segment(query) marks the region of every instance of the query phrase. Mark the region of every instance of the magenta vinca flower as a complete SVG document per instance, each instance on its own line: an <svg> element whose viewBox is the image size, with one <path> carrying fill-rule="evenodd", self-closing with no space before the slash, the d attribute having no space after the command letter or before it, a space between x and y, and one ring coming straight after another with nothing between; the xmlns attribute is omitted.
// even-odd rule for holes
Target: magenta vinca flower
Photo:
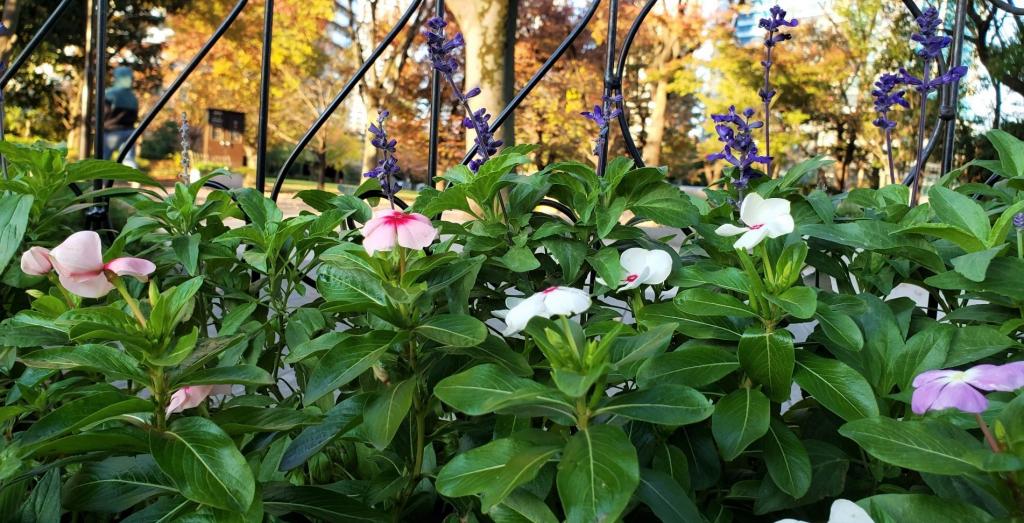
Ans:
<svg viewBox="0 0 1024 523"><path fill-rule="evenodd" d="M928 411L935 411L953 408L966 413L980 413L986 410L988 403L981 391L1014 391L1024 386L1024 362L1015 362L1003 365L995 365L985 364L976 366L964 371L956 370L933 370L924 372L915 377L912 384L914 388L911 404L913 412L920 415Z"/></svg>
<svg viewBox="0 0 1024 523"><path fill-rule="evenodd" d="M21 267L26 274L37 275L44 275L53 270L57 272L61 285L70 292L84 298L101 298L115 288L111 281L113 277L131 276L141 281L147 281L149 275L157 269L153 263L145 259L130 257L117 258L106 263L103 262L102 245L99 235L93 231L81 231L73 234L51 251L41 247L34 247L22 254Z"/></svg>

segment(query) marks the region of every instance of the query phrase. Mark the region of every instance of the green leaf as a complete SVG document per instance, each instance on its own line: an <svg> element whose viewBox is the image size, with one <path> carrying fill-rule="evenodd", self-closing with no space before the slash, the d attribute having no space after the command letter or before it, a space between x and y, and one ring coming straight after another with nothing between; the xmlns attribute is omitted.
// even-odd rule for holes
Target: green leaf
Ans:
<svg viewBox="0 0 1024 523"><path fill-rule="evenodd" d="M689 198L681 189L666 182L661 182L645 192L638 198L626 207L631 210L639 217L649 219L661 225L680 228L689 227L699 222L700 216L698 209L690 202Z"/></svg>
<svg viewBox="0 0 1024 523"><path fill-rule="evenodd" d="M168 483L167 479L161 472L152 456L146 454L138 456L118 456L87 464L68 481L64 501L64 507L70 510L115 513L124 511L156 495L172 493L176 493L176 489Z"/></svg>
<svg viewBox="0 0 1024 523"><path fill-rule="evenodd" d="M173 384L175 388L191 385L209 385L213 384L238 385L274 385L274 379L268 372L254 365L239 365L226 367L215 367L193 371L175 380Z"/></svg>
<svg viewBox="0 0 1024 523"><path fill-rule="evenodd" d="M67 165L68 178L67 182L72 183L90 180L114 180L131 182L158 187L162 185L139 170L115 161L95 159L84 159Z"/></svg>
<svg viewBox="0 0 1024 523"><path fill-rule="evenodd" d="M558 523L559 521L548 506L536 496L524 490L517 490L504 499L501 503L491 509L489 516L497 523Z"/></svg>
<svg viewBox="0 0 1024 523"><path fill-rule="evenodd" d="M25 231L27 227L33 202L33 197L29 195L7 192L0 195L0 235L0 274L5 271L9 262L21 245Z"/></svg>
<svg viewBox="0 0 1024 523"><path fill-rule="evenodd" d="M657 517L664 523L695 523L704 521L703 517L689 496L673 478L659 471L648 469L640 469L640 483L637 492L637 497L652 510Z"/></svg>
<svg viewBox="0 0 1024 523"><path fill-rule="evenodd" d="M990 141L999 154L999 159L1003 172L1012 177L1024 177L1024 143L1019 139L1007 132L997 129L991 129L985 133L986 138Z"/></svg>
<svg viewBox="0 0 1024 523"><path fill-rule="evenodd" d="M607 286L615 286L623 280L623 269L620 262L620 255L617 249L613 247L606 247L601 249L595 254L588 257L587 261L601 279L605 282Z"/></svg>
<svg viewBox="0 0 1024 523"><path fill-rule="evenodd" d="M819 302L816 313L816 317L822 332L826 338L845 350L854 352L859 351L863 348L864 342L863 336L857 324L849 316L838 311L826 304Z"/></svg>
<svg viewBox="0 0 1024 523"><path fill-rule="evenodd" d="M149 383L149 379L141 369L138 361L121 350L110 346L94 344L86 344L73 347L58 347L37 350L22 356L18 359L27 366L35 368L70 370L84 370L102 373L115 379L128 379L135 380L141 383Z"/></svg>
<svg viewBox="0 0 1024 523"><path fill-rule="evenodd" d="M661 425L680 426L699 422L709 417L714 409L710 401L695 389L680 385L657 385L652 388L615 395L596 410L595 414L610 414Z"/></svg>
<svg viewBox="0 0 1024 523"><path fill-rule="evenodd" d="M177 259L182 265L188 275L194 276L198 267L199 247L202 237L198 234L192 234L184 236L179 236L172 239L171 246Z"/></svg>
<svg viewBox="0 0 1024 523"><path fill-rule="evenodd" d="M945 223L969 232L977 239L983 242L987 241L990 230L989 218L982 207L970 197L940 186L934 186L928 191L929 205L940 220Z"/></svg>
<svg viewBox="0 0 1024 523"><path fill-rule="evenodd" d="M238 406L218 411L212 418L222 430L231 436L255 432L285 432L301 426L311 425L318 420L317 416L301 411L290 408L266 408L251 406Z"/></svg>
<svg viewBox="0 0 1024 523"><path fill-rule="evenodd" d="M418 334L444 345L455 347L472 347L483 343L487 336L487 329L484 323L472 316L455 314L441 314L429 318L423 322L415 329Z"/></svg>
<svg viewBox="0 0 1024 523"><path fill-rule="evenodd" d="M775 484L783 491L795 498L800 498L807 492L811 484L812 474L811 463L805 447L797 436L780 420L773 418L770 423L768 433L763 440L764 457L768 472Z"/></svg>
<svg viewBox="0 0 1024 523"><path fill-rule="evenodd" d="M434 388L434 394L443 402L458 410L471 415L481 415L513 407L529 406L547 416L562 420L571 419L576 409L563 395L549 387L528 379L518 377L502 367L492 364L483 364L472 367L468 370L441 380Z"/></svg>
<svg viewBox="0 0 1024 523"><path fill-rule="evenodd" d="M752 443L758 440L768 431L770 416L770 403L767 397L759 391L748 388L741 388L724 397L716 406L712 419L712 433L723 457L727 461L731 461L737 457Z"/></svg>
<svg viewBox="0 0 1024 523"><path fill-rule="evenodd" d="M575 434L565 447L556 478L559 497L565 510L567 523L591 523L599 521L615 521L622 515L639 483L639 470L636 450L622 429L607 425L592 425Z"/></svg>
<svg viewBox="0 0 1024 523"><path fill-rule="evenodd" d="M33 445L121 415L142 412L152 412L153 402L141 398L131 397L119 392L110 391L90 394L68 402L50 412L28 427L21 435L20 441L22 445Z"/></svg>
<svg viewBox="0 0 1024 523"><path fill-rule="evenodd" d="M770 302L778 306L797 319L810 319L814 314L817 307L817 296L815 290L808 287L799 286L801 287L792 287L778 295L768 295L766 296Z"/></svg>
<svg viewBox="0 0 1024 523"><path fill-rule="evenodd" d="M788 331L780 330L765 333L762 326L748 328L739 342L737 353L740 365L754 381L764 386L768 396L775 401L783 401L790 396L795 357L792 335Z"/></svg>
<svg viewBox="0 0 1024 523"><path fill-rule="evenodd" d="M411 407L416 387L416 380L410 379L390 386L376 394L368 403L363 413L363 431L369 442L380 450L385 449L394 437Z"/></svg>
<svg viewBox="0 0 1024 523"><path fill-rule="evenodd" d="M674 325L661 325L647 330L635 336L620 336L613 341L610 351L612 356L612 360L618 368L640 361L645 361L657 354L664 352L670 342L674 332Z"/></svg>
<svg viewBox="0 0 1024 523"><path fill-rule="evenodd" d="M978 282L984 281L990 264L1005 248L1007 244L1003 244L996 247L984 250L973 252L950 259L955 271L971 281Z"/></svg>
<svg viewBox="0 0 1024 523"><path fill-rule="evenodd" d="M853 440L867 452L876 458L887 463L916 471L944 475L968 474L978 472L977 466L965 457L975 447L967 444L962 438L952 436L940 424L917 421L899 421L884 417L874 417L848 422L839 429L840 434Z"/></svg>
<svg viewBox="0 0 1024 523"><path fill-rule="evenodd" d="M637 316L638 322L644 325L655 326L675 323L677 331L692 338L701 339L712 339L730 341L735 341L741 339L741 329L727 317L700 317L684 313L673 303L659 303L642 307Z"/></svg>
<svg viewBox="0 0 1024 523"><path fill-rule="evenodd" d="M325 354L314 368L307 384L303 399L304 405L309 405L358 377L362 373L370 369L394 343L396 338L394 333L389 331L373 331L366 334L351 337L336 346Z"/></svg>
<svg viewBox="0 0 1024 523"><path fill-rule="evenodd" d="M982 509L958 500L922 494L879 494L860 500L857 504L875 516L883 515L889 519L878 521L909 522L985 522L992 521L992 516Z"/></svg>
<svg viewBox="0 0 1024 523"><path fill-rule="evenodd" d="M281 460L280 471L288 471L302 465L311 457L320 451L335 438L349 431L362 421L362 413L369 396L365 394L357 394L342 401L329 410L323 420L318 424L307 427L294 439L286 450Z"/></svg>
<svg viewBox="0 0 1024 523"><path fill-rule="evenodd" d="M480 494L482 507L485 512L500 503L518 487L532 480L543 466L563 448L563 442L557 435L541 431L530 430L516 433L510 437L497 440L456 456L438 473L437 484L438 492L449 497L458 497Z"/></svg>
<svg viewBox="0 0 1024 523"><path fill-rule="evenodd" d="M494 259L513 272L520 273L532 271L540 267L540 263L529 248L525 247L511 247L504 255Z"/></svg>
<svg viewBox="0 0 1024 523"><path fill-rule="evenodd" d="M379 278L375 274L361 270L342 269L329 264L320 268L317 275L317 288L324 299L330 302L339 302L351 306L353 310L360 310L365 311L368 304L382 308L387 306L386 292Z"/></svg>
<svg viewBox="0 0 1024 523"><path fill-rule="evenodd" d="M968 325L956 328L953 340L949 347L949 351L946 357L945 364L940 366L944 368L956 367L977 361L1001 352L1015 345L1015 341L993 327L984 325Z"/></svg>
<svg viewBox="0 0 1024 523"><path fill-rule="evenodd" d="M52 468L45 473L34 486L28 498L21 506L19 522L24 523L48 523L60 521L62 509L61 476L59 468Z"/></svg>
<svg viewBox="0 0 1024 523"><path fill-rule="evenodd" d="M750 317L756 316L749 306L732 296L727 294L712 291L705 288L686 289L676 296L673 301L681 312L696 316L717 316Z"/></svg>
<svg viewBox="0 0 1024 523"><path fill-rule="evenodd" d="M392 520L387 515L375 511L350 497L328 488L312 486L276 485L266 489L263 498L263 507L268 514L279 516L295 513L329 522L348 523L365 522L374 523L384 523Z"/></svg>
<svg viewBox="0 0 1024 523"><path fill-rule="evenodd" d="M605 206L599 206L595 209L598 238L606 238L620 221L628 203L627 199L622 197L612 199L609 205Z"/></svg>
<svg viewBox="0 0 1024 523"><path fill-rule="evenodd" d="M716 382L739 367L736 356L718 347L705 345L699 345L690 347L684 347L670 353L657 355L647 360L640 368L637 374L637 383L642 388L647 388L660 383L685 385L699 387Z"/></svg>
<svg viewBox="0 0 1024 523"><path fill-rule="evenodd" d="M573 241L562 238L553 238L542 241L542 243L546 251L552 255L562 269L562 277L563 281L570 282L575 279L580 270L589 250L587 244L577 241Z"/></svg>
<svg viewBox="0 0 1024 523"><path fill-rule="evenodd" d="M870 385L865 378L852 368L839 361L820 357L807 353L801 352L797 362L794 378L798 385L812 396L822 405L847 421L851 421L879 415L878 405Z"/></svg>
<svg viewBox="0 0 1024 523"><path fill-rule="evenodd" d="M794 186L798 183L809 173L816 171L822 167L832 164L835 160L823 155L819 155L809 159L798 163L789 169L781 179L778 188L784 190Z"/></svg>
<svg viewBox="0 0 1024 523"><path fill-rule="evenodd" d="M151 452L160 469L168 476L182 495L196 502L227 510L246 511L252 503L255 492L255 481L248 464L231 439L213 422L203 417L186 417L177 419L166 431L152 431L150 439Z"/></svg>

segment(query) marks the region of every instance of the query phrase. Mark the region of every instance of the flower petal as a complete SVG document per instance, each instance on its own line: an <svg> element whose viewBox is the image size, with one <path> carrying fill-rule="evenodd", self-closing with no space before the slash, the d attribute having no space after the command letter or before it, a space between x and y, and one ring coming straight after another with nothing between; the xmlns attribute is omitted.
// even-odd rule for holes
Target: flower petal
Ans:
<svg viewBox="0 0 1024 523"><path fill-rule="evenodd" d="M949 370L931 370L922 373L915 377L912 383L913 388L920 387L930 382L940 380L944 383L948 382L950 377L956 374L959 371Z"/></svg>
<svg viewBox="0 0 1024 523"><path fill-rule="evenodd" d="M658 249L650 250L647 261L647 268L650 270L644 279L644 283L650 285L658 285L664 283L672 272L672 266L673 262L672 257L668 252Z"/></svg>
<svg viewBox="0 0 1024 523"><path fill-rule="evenodd" d="M639 274L648 264L648 258L652 251L641 248L635 247L623 251L620 256L620 264L626 274Z"/></svg>
<svg viewBox="0 0 1024 523"><path fill-rule="evenodd" d="M58 272L61 285L70 292L78 296L85 298L100 298L106 296L114 287L108 280L105 274L101 272L91 276L68 276Z"/></svg>
<svg viewBox="0 0 1024 523"><path fill-rule="evenodd" d="M505 317L506 328L503 334L508 336L522 331L533 317L551 317L545 307L544 298L544 294L538 293L530 297L521 301L513 307L509 309Z"/></svg>
<svg viewBox="0 0 1024 523"><path fill-rule="evenodd" d="M123 257L112 260L105 265L105 269L120 276L130 276L144 282L148 280L148 276L154 272L156 268L155 264L145 259L130 257Z"/></svg>
<svg viewBox="0 0 1024 523"><path fill-rule="evenodd" d="M747 227L739 227L732 224L724 224L720 226L714 231L720 236L734 236L751 230Z"/></svg>
<svg viewBox="0 0 1024 523"><path fill-rule="evenodd" d="M775 220L782 216L790 216L790 201L780 198L771 198L762 200L760 204L753 208L748 213L748 218L754 220L752 223L744 219L744 223L751 225L758 223L766 224Z"/></svg>
<svg viewBox="0 0 1024 523"><path fill-rule="evenodd" d="M922 415L929 410L947 384L946 382L936 381L930 381L923 385L914 389L911 400L912 411L916 414Z"/></svg>
<svg viewBox="0 0 1024 523"><path fill-rule="evenodd" d="M990 391L1014 391L1024 386L1024 362L1016 362L998 366L986 364L973 367L965 372L965 381L978 389Z"/></svg>
<svg viewBox="0 0 1024 523"><path fill-rule="evenodd" d="M81 231L73 234L51 251L51 259L54 267L62 277L79 277L88 278L101 272L103 268L102 247L99 235L93 231Z"/></svg>
<svg viewBox="0 0 1024 523"><path fill-rule="evenodd" d="M376 226L370 229L369 225L363 229L364 238L363 242L363 246L369 255L373 255L376 251L389 251L393 249L397 240L396 228L388 224ZM371 232L367 233L368 228Z"/></svg>
<svg viewBox="0 0 1024 523"><path fill-rule="evenodd" d="M734 244L734 248L738 250L743 249L751 249L757 245L767 236L768 232L764 227L754 230L750 230L743 234Z"/></svg>
<svg viewBox="0 0 1024 523"><path fill-rule="evenodd" d="M763 222L757 219L760 215L760 209L765 200L759 194L752 192L745 197L740 206L740 218L743 223L747 225L755 225Z"/></svg>
<svg viewBox="0 0 1024 523"><path fill-rule="evenodd" d="M565 287L560 287L548 293L547 293L544 300L544 304L550 315L556 315L569 316L581 313L589 309L592 303L589 294L584 291L577 289Z"/></svg>
<svg viewBox="0 0 1024 523"><path fill-rule="evenodd" d="M987 407L987 399L976 389L966 382L960 381L954 381L947 384L939 393L929 410L943 410L949 408L954 408L967 413L982 413Z"/></svg>
<svg viewBox="0 0 1024 523"><path fill-rule="evenodd" d="M53 270L53 267L50 258L50 251L45 248L36 246L30 248L22 254L20 264L22 272L29 275L41 276L47 274Z"/></svg>
<svg viewBox="0 0 1024 523"><path fill-rule="evenodd" d="M777 216L765 222L765 228L768 232L768 236L771 238L776 238L792 232L795 228L795 224L792 216L787 214L783 215Z"/></svg>
<svg viewBox="0 0 1024 523"><path fill-rule="evenodd" d="M403 247L420 250L431 245L438 235L438 230L427 220L426 224L417 219L412 219L396 226L398 244Z"/></svg>
<svg viewBox="0 0 1024 523"><path fill-rule="evenodd" d="M868 512L850 500L844 499L838 499L833 502L830 512L829 523L874 523Z"/></svg>

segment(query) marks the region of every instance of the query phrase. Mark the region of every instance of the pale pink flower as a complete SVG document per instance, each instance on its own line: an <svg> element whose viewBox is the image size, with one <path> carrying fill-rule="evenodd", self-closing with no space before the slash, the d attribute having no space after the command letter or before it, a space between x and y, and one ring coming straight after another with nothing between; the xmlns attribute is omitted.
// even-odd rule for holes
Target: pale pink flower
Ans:
<svg viewBox="0 0 1024 523"><path fill-rule="evenodd" d="M58 274L60 282L69 292L84 298L101 298L115 288L108 278L108 273L118 276L130 276L143 281L148 281L148 275L155 271L155 265L150 261L139 258L125 257L114 259L107 263L103 263L102 246L99 235L92 231L81 231L73 234L48 253L49 260Z"/></svg>
<svg viewBox="0 0 1024 523"><path fill-rule="evenodd" d="M197 407L205 401L211 394L225 394L229 393L231 389L231 385L193 385L182 387L173 393L168 403L166 410L166 414L179 413L185 410Z"/></svg>
<svg viewBox="0 0 1024 523"><path fill-rule="evenodd" d="M421 214L411 213L395 210L382 210L375 213L373 218L366 223L360 231L364 237L363 245L367 253L371 255L378 251L390 251L397 245L405 248L421 250L430 245L438 236L438 231L432 224L429 218Z"/></svg>
<svg viewBox="0 0 1024 523"><path fill-rule="evenodd" d="M50 258L50 251L45 248L36 246L30 248L22 254L20 268L25 274L37 276L43 276L54 270Z"/></svg>

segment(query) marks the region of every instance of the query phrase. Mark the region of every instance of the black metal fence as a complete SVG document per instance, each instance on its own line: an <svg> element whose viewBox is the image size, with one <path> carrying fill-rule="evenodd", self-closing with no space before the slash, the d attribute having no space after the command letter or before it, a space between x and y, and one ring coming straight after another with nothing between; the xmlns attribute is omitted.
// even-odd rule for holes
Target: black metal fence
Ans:
<svg viewBox="0 0 1024 523"><path fill-rule="evenodd" d="M412 0L400 18L321 114L314 120L293 149L276 175L270 194L271 199L277 200L288 172L305 148L345 99L349 96L368 71L424 4L424 0ZM617 23L621 0L608 0L606 4L609 18L606 59L603 80L603 96L610 97L622 94L623 75L630 48L644 21L658 0L645 0L620 45L617 38ZM272 80L270 66L273 32L274 0L265 0L256 156L256 189L265 192L267 169L267 138L269 91ZM117 158L120 163L138 139L246 7L249 0L239 0L235 6L186 66L159 97L124 144ZM505 123L586 28L601 6L602 0L593 0L576 24L524 86L520 88L489 125L494 132ZM107 17L109 6L105 0L96 2L94 21L96 60L93 99L95 109L94 154L98 159L104 156L103 131L104 96L108 58L106 54ZM958 81L941 87L938 119L924 148L925 161L941 141L943 145L942 174L952 169L958 97ZM32 38L0 77L0 102L5 87L51 30L73 0L62 0ZM437 173L441 78L436 71L432 79L427 183L431 184ZM961 64L962 57L967 0L957 0L952 34L953 44L947 61L938 60L942 73ZM643 165L643 159L631 135L625 104L618 102L618 121L625 149L638 165ZM1024 14L1024 10L1001 0L988 0L994 7L1016 15ZM920 173L913 168L902 181L907 185L919 183ZM901 0L914 17L921 15L921 10L914 0ZM444 14L444 0L436 0L429 5L436 17ZM106 215L105 205L98 205L92 212ZM475 151L470 150L462 162L467 164ZM3 131L2 109L0 105L0 137ZM514 12L518 0L510 0Z"/></svg>

